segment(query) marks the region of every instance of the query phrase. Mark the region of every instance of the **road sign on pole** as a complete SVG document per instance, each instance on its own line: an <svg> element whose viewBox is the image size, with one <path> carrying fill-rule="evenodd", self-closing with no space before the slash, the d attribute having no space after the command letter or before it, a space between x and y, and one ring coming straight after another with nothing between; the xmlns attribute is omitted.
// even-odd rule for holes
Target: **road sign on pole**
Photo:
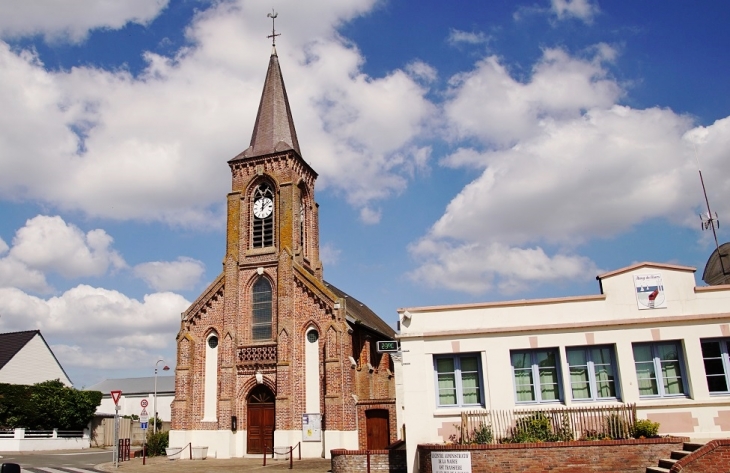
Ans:
<svg viewBox="0 0 730 473"><path fill-rule="evenodd" d="M115 391L111 391L111 396L114 403L116 405L118 404L122 391L120 390L113 390Z"/></svg>
<svg viewBox="0 0 730 473"><path fill-rule="evenodd" d="M142 399L140 403L142 408L146 408L147 407L149 403L148 403L147 399Z"/></svg>

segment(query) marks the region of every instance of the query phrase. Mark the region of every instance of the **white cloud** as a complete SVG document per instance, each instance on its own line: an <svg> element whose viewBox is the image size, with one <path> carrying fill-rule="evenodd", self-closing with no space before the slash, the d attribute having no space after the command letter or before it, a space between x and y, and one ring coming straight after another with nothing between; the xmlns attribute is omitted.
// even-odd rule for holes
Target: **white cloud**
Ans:
<svg viewBox="0 0 730 473"><path fill-rule="evenodd" d="M109 267L122 268L127 265L117 252L111 249L112 239L104 230L98 229L92 230L85 234L78 227L67 223L59 216L52 217L39 215L27 221L25 225L17 231L7 258L21 262L31 269L46 272L53 271L68 278L76 278L86 276L97 276L106 273Z"/></svg>
<svg viewBox="0 0 730 473"><path fill-rule="evenodd" d="M448 37L447 42L452 45L457 45L461 43L472 44L478 44L485 43L489 41L489 37L482 32L468 32L455 29L451 29Z"/></svg>
<svg viewBox="0 0 730 473"><path fill-rule="evenodd" d="M1 238L0 239L0 255L1 255L8 251L9 247L5 241Z"/></svg>
<svg viewBox="0 0 730 473"><path fill-rule="evenodd" d="M215 3L197 16L186 32L191 45L172 58L146 53L147 69L137 78L124 71L108 71L87 66L52 72L45 69L33 52L12 50L0 42L0 104L0 197L38 201L67 210L79 210L91 216L115 219L158 220L175 224L205 226L222 225L224 197L231 178L225 162L247 147L262 87L270 47L264 39L269 25L260 18L266 14L257 3L240 1ZM406 188L409 155L402 153L424 129L434 107L423 97L428 91L419 83L431 73L425 66L411 67L409 73L398 69L383 77L369 77L361 72L362 54L337 34L335 27L371 8L375 0L305 3L292 0L278 7L288 12L277 19L286 31L277 46L303 154L320 175L320 188L335 187L353 206L362 207Z"/></svg>
<svg viewBox="0 0 730 473"><path fill-rule="evenodd" d="M133 366L148 363L159 352L174 346L174 336L179 329L180 313L189 306L189 302L179 295L171 293L158 293L146 295L142 301L131 299L116 291L80 285L56 297L45 299L32 296L14 288L0 289L0 331L40 329L53 348L62 365L66 368L93 366L101 372L105 369ZM51 343L55 339L64 340L64 343Z"/></svg>
<svg viewBox="0 0 730 473"><path fill-rule="evenodd" d="M168 4L168 0L130 0L120 1L98 0L36 0L30 1L0 0L0 37L7 38L35 35L43 35L49 41L67 40L71 42L79 42L86 38L88 31L99 28L119 29L129 22L147 24L155 18Z"/></svg>
<svg viewBox="0 0 730 473"><path fill-rule="evenodd" d="M176 261L166 262L159 261L140 264L135 266L133 270L135 276L141 278L152 288L158 291L179 290L184 290L193 289L200 280L205 270L205 265L200 261L191 258L181 257Z"/></svg>
<svg viewBox="0 0 730 473"><path fill-rule="evenodd" d="M563 51L548 50L525 83L516 82L495 57L480 62L474 71L459 76L453 81L452 99L444 105L453 130L452 140L470 140L472 146L463 146L441 160L441 165L481 170L481 174L458 193L428 233L408 248L419 267L410 274L416 281L476 293L496 289L507 293L536 283L594 277L597 271L595 264L577 252L583 243L623 233L648 220L659 219L675 224L697 225L696 212L702 201L694 158L695 146L712 181L710 186L719 211L730 211L730 203L720 197L730 192L730 161L722 157L730 146L730 117L708 126L693 128L692 119L662 108L635 109L617 104L624 91L602 70L601 61L613 56L612 49L594 48L600 58L590 60L573 58ZM502 90L495 94L502 100L492 100L484 93L494 86ZM475 140L483 146L473 146Z"/></svg>
<svg viewBox="0 0 730 473"><path fill-rule="evenodd" d="M609 47L603 44L593 58L583 59L572 57L562 49L545 49L541 59L533 68L529 82L519 82L512 77L506 67L494 56L481 60L473 71L456 75L451 80L450 98L443 107L452 128L452 138L475 137L483 142L503 146L513 144L538 132L544 118L577 118L587 109L597 107L611 107L624 92L608 75L601 63L607 59Z"/></svg>
<svg viewBox="0 0 730 473"><path fill-rule="evenodd" d="M360 218L364 223L369 224L376 224L380 222L382 215L382 211L379 209L372 209L368 207L360 209Z"/></svg>
<svg viewBox="0 0 730 473"><path fill-rule="evenodd" d="M590 0L551 0L551 10L557 17L560 21L567 18L577 18L589 24L591 23L595 15L599 13L600 11L598 4Z"/></svg>
<svg viewBox="0 0 730 473"><path fill-rule="evenodd" d="M324 265L335 265L338 263L342 250L335 247L330 243L326 243L320 247L320 259Z"/></svg>
<svg viewBox="0 0 730 473"><path fill-rule="evenodd" d="M577 255L561 253L550 257L540 248L518 248L495 243L485 243L477 242L453 246L447 243L425 239L408 248L414 257L422 259L423 263L408 276L413 280L437 287L478 295L496 288L501 292L508 294L530 289L529 285L537 283L559 282L598 272L596 266L587 258Z"/></svg>

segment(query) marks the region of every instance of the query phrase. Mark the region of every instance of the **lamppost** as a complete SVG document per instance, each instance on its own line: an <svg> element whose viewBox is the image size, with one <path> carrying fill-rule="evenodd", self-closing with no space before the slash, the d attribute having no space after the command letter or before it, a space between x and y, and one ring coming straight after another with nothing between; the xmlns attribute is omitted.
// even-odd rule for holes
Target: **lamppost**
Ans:
<svg viewBox="0 0 730 473"><path fill-rule="evenodd" d="M155 365L155 374L154 391L153 418L153 434L157 433L156 432L157 408L157 384L158 364L161 362L165 363L163 359L159 359ZM162 369L164 371L168 371L170 368L165 364Z"/></svg>

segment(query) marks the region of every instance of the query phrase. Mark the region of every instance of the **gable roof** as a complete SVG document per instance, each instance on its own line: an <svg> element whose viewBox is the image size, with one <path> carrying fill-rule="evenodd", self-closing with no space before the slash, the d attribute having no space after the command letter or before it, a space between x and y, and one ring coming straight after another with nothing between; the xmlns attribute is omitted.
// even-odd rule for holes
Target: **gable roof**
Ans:
<svg viewBox="0 0 730 473"><path fill-rule="evenodd" d="M260 103L249 148L242 153L245 158L260 156L290 149L294 150L301 156L297 136L275 47L271 55Z"/></svg>
<svg viewBox="0 0 730 473"><path fill-rule="evenodd" d="M324 284L339 298L346 299L346 310L348 315L354 319L356 324L359 323L370 329L391 339L395 337L395 330L363 303L331 284L324 280Z"/></svg>
<svg viewBox="0 0 730 473"><path fill-rule="evenodd" d="M43 342L56 363L66 378L69 384L73 386L73 383L63 367L60 363L43 336L39 330L33 330L29 331L25 331L4 333L0 333L0 369L2 369L13 357L19 353L21 349L37 335Z"/></svg>
<svg viewBox="0 0 730 473"><path fill-rule="evenodd" d="M600 280L642 268L648 268L663 269L688 272L695 272L697 268L686 266L663 263L641 262L622 268L601 274L595 277Z"/></svg>
<svg viewBox="0 0 730 473"><path fill-rule="evenodd" d="M32 331L27 331L4 333L0 334L0 370L34 337L41 334L39 330L30 330Z"/></svg>
<svg viewBox="0 0 730 473"><path fill-rule="evenodd" d="M101 391L104 397L110 397L111 390L118 390L122 391L122 395L147 395L154 392L155 376L149 377L106 379L83 390L89 391ZM158 396L164 393L174 393L175 389L175 376L161 376L157 375L157 390Z"/></svg>

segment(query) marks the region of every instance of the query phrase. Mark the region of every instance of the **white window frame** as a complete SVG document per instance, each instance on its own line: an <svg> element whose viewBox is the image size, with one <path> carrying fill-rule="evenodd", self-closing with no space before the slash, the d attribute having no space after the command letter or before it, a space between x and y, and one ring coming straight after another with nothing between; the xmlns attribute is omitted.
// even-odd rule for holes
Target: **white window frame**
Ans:
<svg viewBox="0 0 730 473"><path fill-rule="evenodd" d="M433 355L434 381L437 408L473 407L484 406L484 388L482 364L480 353L476 352L468 353ZM456 389L456 404L441 404L440 397L437 361L440 359L452 359L454 362L454 370ZM478 401L477 403L465 403L463 400L463 389L461 371L461 357L473 357L477 359Z"/></svg>
<svg viewBox="0 0 730 473"><path fill-rule="evenodd" d="M564 399L563 386L563 382L561 366L560 350L556 347L551 347L547 348L510 350L510 362L513 384L513 393L515 404L549 404L562 403ZM536 357L539 352L550 352L554 353L558 395L558 399L543 400L540 387L539 366L536 361ZM518 353L526 353L530 355L532 374L534 400L519 400L517 390L517 378L515 374L515 368L512 362L512 355Z"/></svg>
<svg viewBox="0 0 730 473"><path fill-rule="evenodd" d="M566 363L568 367L568 382L570 389L571 399L577 402L585 402L613 400L617 400L621 399L618 373L616 359L615 345L584 345L580 346L566 347ZM610 365L613 372L614 380L613 380L615 396L609 396L605 397L597 396L598 388L596 380L595 365L590 352L595 349L608 349L610 357ZM589 378L588 382L589 384L590 397L586 398L575 398L573 395L573 384L570 371L571 369L569 351L584 351L587 364L586 368L588 372Z"/></svg>
<svg viewBox="0 0 730 473"><path fill-rule="evenodd" d="M720 357L724 371L726 386L726 391L710 391L710 386L707 371L705 366L705 376L708 386L709 394L714 396L721 395L726 395L730 394L730 339L724 338L712 338L708 339L700 339L701 346L704 343L711 343L715 342L720 344ZM707 359L702 352L703 359L703 365ZM713 357L712 359L717 359Z"/></svg>
<svg viewBox="0 0 730 473"><path fill-rule="evenodd" d="M652 342L637 342L632 344L632 353L634 357L634 365L637 377L637 387L639 398L643 399L660 398L685 398L689 397L688 392L687 375L683 348L681 340L663 340ZM661 360L658 355L657 350L658 346L664 344L670 344L668 343L676 344L680 378L682 385L683 393L671 394L666 393L664 387L664 379L661 368ZM635 348L640 346L646 346L650 347L656 378L657 394L641 394L639 386L640 382L638 375Z"/></svg>

